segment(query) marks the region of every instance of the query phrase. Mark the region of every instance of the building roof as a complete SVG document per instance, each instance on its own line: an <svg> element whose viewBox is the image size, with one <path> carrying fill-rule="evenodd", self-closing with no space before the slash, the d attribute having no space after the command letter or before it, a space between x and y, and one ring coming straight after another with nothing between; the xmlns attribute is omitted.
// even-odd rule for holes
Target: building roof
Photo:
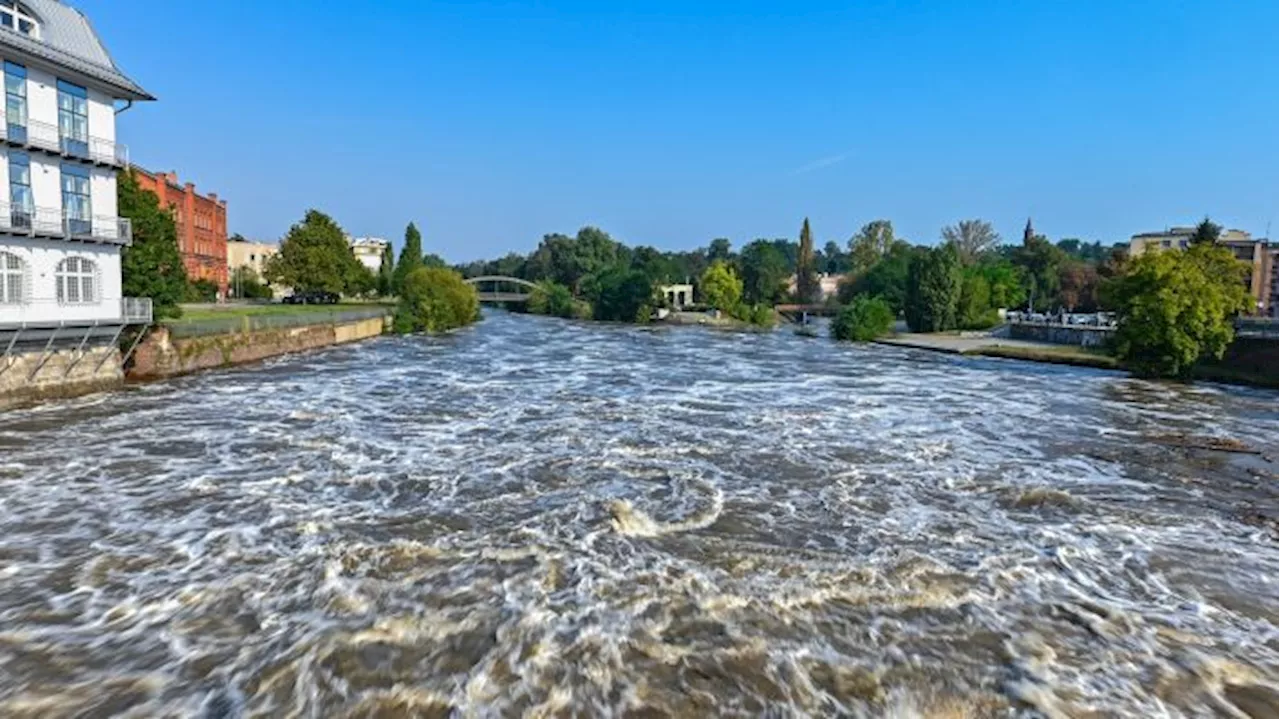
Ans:
<svg viewBox="0 0 1280 719"><path fill-rule="evenodd" d="M0 27L0 45L15 49L32 58L70 69L111 88L116 97L132 100L154 100L155 98L125 75L115 64L98 35L84 15L78 10L55 0L22 0L40 24L38 39L8 28Z"/></svg>

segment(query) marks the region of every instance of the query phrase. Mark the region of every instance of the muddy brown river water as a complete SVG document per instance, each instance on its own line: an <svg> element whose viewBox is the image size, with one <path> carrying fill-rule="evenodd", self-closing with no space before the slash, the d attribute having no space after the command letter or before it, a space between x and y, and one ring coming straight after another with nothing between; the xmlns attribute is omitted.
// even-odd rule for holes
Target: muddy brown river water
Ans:
<svg viewBox="0 0 1280 719"><path fill-rule="evenodd" d="M387 338L0 415L0 717L641 716L1277 716L1277 393L1220 386L1150 383L1116 373L805 339L784 331L757 335L583 324L491 313L483 324L448 337ZM1232 439L1259 453L1188 447Z"/></svg>

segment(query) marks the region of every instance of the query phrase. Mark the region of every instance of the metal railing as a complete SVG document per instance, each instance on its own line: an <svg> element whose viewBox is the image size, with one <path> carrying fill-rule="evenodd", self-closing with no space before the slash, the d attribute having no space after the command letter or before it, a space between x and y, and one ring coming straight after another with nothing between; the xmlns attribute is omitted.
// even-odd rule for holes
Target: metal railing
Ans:
<svg viewBox="0 0 1280 719"><path fill-rule="evenodd" d="M25 299L19 303L0 303L0 327L13 326L81 326L92 325L149 324L153 321L152 298L135 298L107 297L88 302L63 302L49 296L39 296Z"/></svg>
<svg viewBox="0 0 1280 719"><path fill-rule="evenodd" d="M121 301L121 319L128 324L150 324L153 320L153 303L152 298L146 297L142 298L130 297L123 297Z"/></svg>
<svg viewBox="0 0 1280 719"><path fill-rule="evenodd" d="M43 207L30 207L0 202L0 231L10 234L53 237L128 245L132 244L132 226L130 218L125 218L96 215L88 218L81 218L73 216L63 209Z"/></svg>
<svg viewBox="0 0 1280 719"><path fill-rule="evenodd" d="M126 145L102 138L89 135L77 137L64 134L57 125L27 118L23 123L12 122L0 123L0 139L76 158L89 160L98 163L123 167L128 165L128 150Z"/></svg>
<svg viewBox="0 0 1280 719"><path fill-rule="evenodd" d="M232 309L223 310L230 316L222 318L164 320L163 324L174 338L192 337L223 334L244 333L309 326L342 324L387 316L392 313L392 308L385 306L364 308L309 308L292 311L266 312L259 314L244 314Z"/></svg>

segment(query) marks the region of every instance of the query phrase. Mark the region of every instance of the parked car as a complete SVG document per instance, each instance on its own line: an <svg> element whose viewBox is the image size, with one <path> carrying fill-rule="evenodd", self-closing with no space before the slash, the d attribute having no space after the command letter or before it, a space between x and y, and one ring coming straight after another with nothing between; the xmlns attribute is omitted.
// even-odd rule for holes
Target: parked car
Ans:
<svg viewBox="0 0 1280 719"><path fill-rule="evenodd" d="M282 302L286 304L336 304L340 299L337 293L319 290L296 292L284 298Z"/></svg>

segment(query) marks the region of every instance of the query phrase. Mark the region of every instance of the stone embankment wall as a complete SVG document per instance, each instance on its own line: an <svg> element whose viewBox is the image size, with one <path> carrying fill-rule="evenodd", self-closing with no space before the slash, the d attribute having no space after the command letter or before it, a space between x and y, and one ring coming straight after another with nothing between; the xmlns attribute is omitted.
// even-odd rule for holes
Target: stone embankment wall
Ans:
<svg viewBox="0 0 1280 719"><path fill-rule="evenodd" d="M1100 347L1105 345L1114 334L1114 330L1096 327L1063 325L1012 323L1008 325L1008 336L1013 339L1043 342L1055 344L1088 347Z"/></svg>
<svg viewBox="0 0 1280 719"><path fill-rule="evenodd" d="M164 327L157 327L138 348L128 374L129 379L156 379L207 369L255 361L275 356L360 340L383 334L386 318L376 317L340 324L326 324L174 339Z"/></svg>
<svg viewBox="0 0 1280 719"><path fill-rule="evenodd" d="M113 346L97 346L78 351L73 348L58 349L46 357L43 348L14 353L0 362L0 411L45 400L72 397L113 388L123 384L120 351Z"/></svg>

